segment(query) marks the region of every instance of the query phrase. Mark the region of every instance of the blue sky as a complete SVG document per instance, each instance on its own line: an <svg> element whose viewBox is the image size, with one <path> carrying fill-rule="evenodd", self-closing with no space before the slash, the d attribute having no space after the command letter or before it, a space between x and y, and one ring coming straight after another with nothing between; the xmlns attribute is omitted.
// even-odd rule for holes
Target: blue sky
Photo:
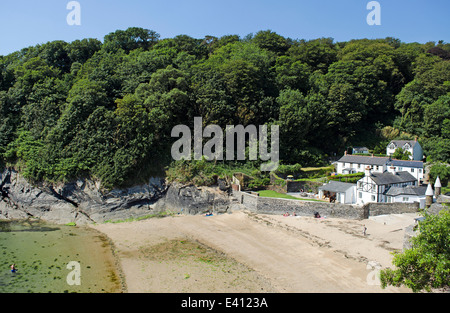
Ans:
<svg viewBox="0 0 450 313"><path fill-rule="evenodd" d="M55 40L63 40L70 42L77 39L92 38L103 40L105 35L118 29L125 29L133 26L151 29L161 34L161 38L170 38L184 33L196 38L202 38L206 35L213 35L218 37L229 34L236 34L243 37L247 34L269 29L281 35L295 39L313 39L323 37L331 37L338 41L346 41L351 39L395 37L404 42L450 41L450 0L378 0L381 6L381 26L369 26L365 19L370 12L366 7L370 0L173 0L166 1L146 0L78 0L81 6L81 26L68 26L66 18L70 11L65 8L70 0L18 0L10 1L0 0L0 55L4 55L25 47Z"/></svg>

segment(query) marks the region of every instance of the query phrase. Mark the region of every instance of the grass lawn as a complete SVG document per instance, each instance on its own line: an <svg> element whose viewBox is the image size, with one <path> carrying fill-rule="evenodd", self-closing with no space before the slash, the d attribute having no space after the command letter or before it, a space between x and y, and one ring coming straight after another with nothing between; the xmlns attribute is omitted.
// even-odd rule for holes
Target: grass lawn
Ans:
<svg viewBox="0 0 450 313"><path fill-rule="evenodd" d="M258 192L261 197L282 198L285 199L297 200L308 201L312 201L323 202L320 200L313 199L307 198L299 198L289 195L270 190L263 190Z"/></svg>
<svg viewBox="0 0 450 313"><path fill-rule="evenodd" d="M302 171L306 172L311 171L325 170L330 169L328 170L332 170L335 168L332 166L328 166L324 167L306 167L302 168Z"/></svg>
<svg viewBox="0 0 450 313"><path fill-rule="evenodd" d="M320 182L327 182L327 177L321 177L317 178L303 178L297 179L294 181L303 181Z"/></svg>

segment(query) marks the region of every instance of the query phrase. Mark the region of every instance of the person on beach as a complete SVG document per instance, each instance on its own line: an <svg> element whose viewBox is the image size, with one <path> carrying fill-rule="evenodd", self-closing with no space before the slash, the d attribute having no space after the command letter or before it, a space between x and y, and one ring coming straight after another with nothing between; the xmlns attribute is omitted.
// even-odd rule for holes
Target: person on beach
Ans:
<svg viewBox="0 0 450 313"><path fill-rule="evenodd" d="M364 225L363 226L363 235L366 236L367 227Z"/></svg>
<svg viewBox="0 0 450 313"><path fill-rule="evenodd" d="M11 267L11 271L12 273L16 273L17 271L17 270L14 263L13 265L12 263Z"/></svg>

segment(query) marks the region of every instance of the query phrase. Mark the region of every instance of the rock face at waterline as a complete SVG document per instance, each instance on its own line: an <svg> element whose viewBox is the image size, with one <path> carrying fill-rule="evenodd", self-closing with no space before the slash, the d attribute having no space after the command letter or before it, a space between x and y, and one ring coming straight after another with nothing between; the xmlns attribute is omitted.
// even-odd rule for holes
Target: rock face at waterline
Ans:
<svg viewBox="0 0 450 313"><path fill-rule="evenodd" d="M78 225L90 223L100 223L110 220L121 220L165 212L192 214L202 214L209 211L216 212L225 212L230 208L231 200L224 188L200 188L178 184L167 185L163 178L151 178L146 184L124 189L116 189L109 191L102 191L98 183L88 179L81 179L71 183L56 185L45 185L33 186L15 170L7 169L0 174L0 219L20 219L32 217L39 218L53 223L64 224L73 222Z"/></svg>
<svg viewBox="0 0 450 313"><path fill-rule="evenodd" d="M226 213L235 205L237 205L228 194L227 189L219 181L219 188L203 187L198 187L191 185L188 186L176 183L169 186L165 195L161 200L156 203L156 209L192 215L203 214L210 212L215 213Z"/></svg>
<svg viewBox="0 0 450 313"><path fill-rule="evenodd" d="M151 205L163 196L167 188L162 179L151 178L147 184L126 189L114 190L104 193L94 181L85 179L70 183L58 185L45 185L33 186L14 170L7 169L1 174L0 181L1 200L0 205L0 219L17 219L33 217L56 223L63 224L71 222L82 224L130 218L152 213Z"/></svg>

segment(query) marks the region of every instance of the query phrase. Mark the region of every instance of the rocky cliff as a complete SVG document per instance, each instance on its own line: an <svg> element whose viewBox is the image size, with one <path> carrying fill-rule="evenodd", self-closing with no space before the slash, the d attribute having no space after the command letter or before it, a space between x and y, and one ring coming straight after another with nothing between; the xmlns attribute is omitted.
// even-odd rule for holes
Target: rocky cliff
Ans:
<svg viewBox="0 0 450 313"><path fill-rule="evenodd" d="M56 185L50 184L32 185L16 171L11 169L6 169L0 175L0 219L20 219L32 217L60 224L73 223L79 224L100 223L110 220L121 220L166 212L190 214L202 214L209 211L216 212L227 212L234 203L228 195L227 187L220 183L218 188L198 188L192 185L188 186L177 184L167 185L164 178L151 178L146 184L129 188L106 191L102 190L97 182L87 179L80 179L75 182Z"/></svg>
<svg viewBox="0 0 450 313"><path fill-rule="evenodd" d="M169 186L165 195L161 200L156 203L155 208L160 211L163 210L180 213L193 215L200 214L204 214L209 212L216 213L225 213L237 206L239 206L236 200L230 196L226 187L219 182L219 187L215 188L209 187L197 187L193 185L184 185L176 183Z"/></svg>

